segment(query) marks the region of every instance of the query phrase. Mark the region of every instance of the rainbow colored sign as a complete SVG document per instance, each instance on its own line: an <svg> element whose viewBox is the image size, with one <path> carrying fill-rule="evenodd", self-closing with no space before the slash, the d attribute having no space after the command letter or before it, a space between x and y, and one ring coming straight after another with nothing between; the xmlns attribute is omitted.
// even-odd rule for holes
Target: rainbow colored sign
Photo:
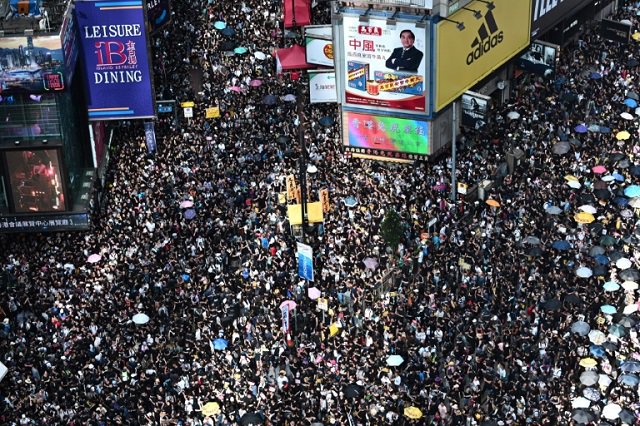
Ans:
<svg viewBox="0 0 640 426"><path fill-rule="evenodd" d="M343 111L344 145L351 148L361 148L357 152L376 155L384 155L375 152L393 152L410 154L429 155L429 122L421 120L384 116L347 111Z"/></svg>

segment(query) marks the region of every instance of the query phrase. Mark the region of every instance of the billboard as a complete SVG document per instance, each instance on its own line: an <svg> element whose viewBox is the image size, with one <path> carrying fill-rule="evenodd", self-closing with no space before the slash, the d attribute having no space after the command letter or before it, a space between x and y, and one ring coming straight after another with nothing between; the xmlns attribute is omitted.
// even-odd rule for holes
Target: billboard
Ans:
<svg viewBox="0 0 640 426"><path fill-rule="evenodd" d="M151 33L156 32L170 22L171 18L171 7L170 0L146 0L147 10L147 14L149 29Z"/></svg>
<svg viewBox="0 0 640 426"><path fill-rule="evenodd" d="M462 29L456 22L440 21L436 27L436 77L435 110L440 111L467 90L529 45L529 32L531 8L531 0L522 0L515 2L508 0L493 0L494 8L484 7L481 3L474 6L482 10L481 19L476 19L473 12L465 9L460 10L453 14L450 19L465 24Z"/></svg>
<svg viewBox="0 0 640 426"><path fill-rule="evenodd" d="M631 25L627 24L617 21L606 19L601 19L600 26L601 36L606 39L617 42L623 43L627 43L630 41L631 33Z"/></svg>
<svg viewBox="0 0 640 426"><path fill-rule="evenodd" d="M466 127L478 130L482 129L486 125L489 111L491 98L487 96L471 91L466 91L461 98L461 108L462 112L461 117L461 124Z"/></svg>
<svg viewBox="0 0 640 426"><path fill-rule="evenodd" d="M14 212L18 213L39 212L52 212L65 210L63 183L60 166L59 149L35 149L33 150L12 150L5 153L11 193L14 205Z"/></svg>
<svg viewBox="0 0 640 426"><path fill-rule="evenodd" d="M76 65L78 56L78 39L76 23L73 17L74 3L70 2L66 11L61 28L60 37L63 52L64 64L64 76L66 85L69 86L71 83Z"/></svg>
<svg viewBox="0 0 640 426"><path fill-rule="evenodd" d="M310 103L324 103L322 102L336 103L337 101L336 78L334 70L308 70L309 81Z"/></svg>
<svg viewBox="0 0 640 426"><path fill-rule="evenodd" d="M36 94L64 90L64 62L62 46L60 37L56 35L48 36L23 36L5 37L0 38L0 91L1 95L16 94Z"/></svg>
<svg viewBox="0 0 640 426"><path fill-rule="evenodd" d="M89 120L107 120L149 118L154 116L155 109L147 41L143 0L115 0L107 2L83 1L76 2L76 17L80 36L88 88L88 112Z"/></svg>
<svg viewBox="0 0 640 426"><path fill-rule="evenodd" d="M429 56L427 35L429 24L422 28L414 22L398 21L393 25L388 25L386 18L371 17L367 23L361 23L358 15L344 15L342 25L342 52L344 56L343 72L344 90L344 105L389 110L410 113L427 113L427 90L429 86L427 66Z"/></svg>
<svg viewBox="0 0 640 426"><path fill-rule="evenodd" d="M531 39L542 36L544 33L558 25L563 19L568 18L575 14L584 6L591 2L591 0L533 0L532 4L531 23Z"/></svg>
<svg viewBox="0 0 640 426"><path fill-rule="evenodd" d="M348 151L377 156L384 156L388 155L413 159L429 154L430 132L430 122L423 120L377 115L348 111L343 111L342 119L343 129L343 144Z"/></svg>
<svg viewBox="0 0 640 426"><path fill-rule="evenodd" d="M311 26L305 27L305 40L306 62L310 64L314 64L332 67L334 66L334 60L332 36L332 29L331 25L324 25L322 26Z"/></svg>
<svg viewBox="0 0 640 426"><path fill-rule="evenodd" d="M560 46L550 43L535 41L537 42L532 42L530 48L522 55L517 59L516 63L518 67L528 72L540 75L551 79L554 76L556 68L556 64L560 50Z"/></svg>

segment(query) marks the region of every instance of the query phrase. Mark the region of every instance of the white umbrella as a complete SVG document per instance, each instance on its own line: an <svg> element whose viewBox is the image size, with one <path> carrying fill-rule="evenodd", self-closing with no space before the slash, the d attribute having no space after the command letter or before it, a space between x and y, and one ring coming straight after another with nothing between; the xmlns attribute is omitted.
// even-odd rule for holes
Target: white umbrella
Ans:
<svg viewBox="0 0 640 426"><path fill-rule="evenodd" d="M8 372L8 369L5 364L0 361L0 381L2 381Z"/></svg>
<svg viewBox="0 0 640 426"><path fill-rule="evenodd" d="M513 119L514 120L520 118L520 114L516 111L512 111L508 113L507 116L509 119Z"/></svg>
<svg viewBox="0 0 640 426"><path fill-rule="evenodd" d="M87 258L87 262L90 263L96 263L100 261L101 259L101 255L99 254L92 254Z"/></svg>
<svg viewBox="0 0 640 426"><path fill-rule="evenodd" d="M597 209L594 206L590 205L583 205L579 207L580 210L588 213L595 214L597 213Z"/></svg>
<svg viewBox="0 0 640 426"><path fill-rule="evenodd" d="M592 402L587 399L581 396L580 397L574 398L572 401L572 408L588 408Z"/></svg>
<svg viewBox="0 0 640 426"><path fill-rule="evenodd" d="M136 324L140 325L145 324L150 320L149 316L143 313L138 313L132 317L132 321Z"/></svg>
<svg viewBox="0 0 640 426"><path fill-rule="evenodd" d="M637 283L633 281L624 281L621 286L627 291L631 291L630 292L638 289L639 288L638 283Z"/></svg>
<svg viewBox="0 0 640 426"><path fill-rule="evenodd" d="M607 419L612 420L616 419L618 418L621 411L622 411L622 407L620 405L613 403L611 403L607 405L602 409L602 416Z"/></svg>
<svg viewBox="0 0 640 426"><path fill-rule="evenodd" d="M580 182L572 180L567 182L567 185L574 189L578 189L582 186Z"/></svg>
<svg viewBox="0 0 640 426"><path fill-rule="evenodd" d="M624 19L619 21L622 24L629 25L629 26L633 25L631 21L627 19Z"/></svg>
<svg viewBox="0 0 640 426"><path fill-rule="evenodd" d="M621 117L626 120L632 120L633 118L633 117L630 113L626 112L624 112L620 114Z"/></svg>
<svg viewBox="0 0 640 426"><path fill-rule="evenodd" d="M628 315L638 311L638 305L637 303L633 303L633 304L628 305L624 308L623 313L623 314Z"/></svg>
<svg viewBox="0 0 640 426"><path fill-rule="evenodd" d="M391 355L387 358L386 362L388 366L397 366L401 365L404 361L404 359L399 355Z"/></svg>
<svg viewBox="0 0 640 426"><path fill-rule="evenodd" d="M572 332L582 336L588 335L590 331L590 327L589 324L583 321L576 321L576 322L572 324L571 329Z"/></svg>
<svg viewBox="0 0 640 426"><path fill-rule="evenodd" d="M586 267L581 267L576 270L576 275L579 277L584 278L588 278L592 276L593 272L590 268Z"/></svg>
<svg viewBox="0 0 640 426"><path fill-rule="evenodd" d="M635 114L638 115L640 115L640 107L637 107L635 110Z"/></svg>
<svg viewBox="0 0 640 426"><path fill-rule="evenodd" d="M611 384L612 380L608 375L604 374L600 374L600 377L598 383L602 388L606 388Z"/></svg>
<svg viewBox="0 0 640 426"><path fill-rule="evenodd" d="M593 371L589 370L591 371L586 371L581 374L580 377L580 382L586 386L591 386L598 382L599 378L599 374L597 372Z"/></svg>
<svg viewBox="0 0 640 426"><path fill-rule="evenodd" d="M606 335L602 332L598 330L591 330L588 335L590 341L596 345L600 345L606 341Z"/></svg>
<svg viewBox="0 0 640 426"><path fill-rule="evenodd" d="M634 197L636 198L632 198L629 202L628 205L633 208L640 208L640 197Z"/></svg>
<svg viewBox="0 0 640 426"><path fill-rule="evenodd" d="M616 262L616 267L623 270L626 269L630 268L632 264L630 260L627 258L623 258L625 257L618 259Z"/></svg>
<svg viewBox="0 0 640 426"><path fill-rule="evenodd" d="M265 53L259 51L255 51L257 52L254 52L254 56L258 59L260 60L264 60L266 57Z"/></svg>

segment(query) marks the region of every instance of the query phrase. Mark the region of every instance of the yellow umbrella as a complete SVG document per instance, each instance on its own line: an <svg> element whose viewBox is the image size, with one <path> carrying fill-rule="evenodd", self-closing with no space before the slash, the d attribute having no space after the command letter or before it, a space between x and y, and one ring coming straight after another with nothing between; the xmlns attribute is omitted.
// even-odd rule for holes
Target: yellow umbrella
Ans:
<svg viewBox="0 0 640 426"><path fill-rule="evenodd" d="M334 336L339 333L339 328L337 324L336 323L332 323L329 327L330 336Z"/></svg>
<svg viewBox="0 0 640 426"><path fill-rule="evenodd" d="M216 415L220 413L220 407L218 403L216 402L207 402L202 408L202 414L205 416L209 416Z"/></svg>
<svg viewBox="0 0 640 426"><path fill-rule="evenodd" d="M580 361L579 365L584 367L591 368L595 367L597 365L597 361L595 359L588 357L590 358L584 358Z"/></svg>
<svg viewBox="0 0 640 426"><path fill-rule="evenodd" d="M407 418L412 419L420 419L423 415L422 411L418 408L414 406L409 406L411 407L406 407L404 410L404 414Z"/></svg>
<svg viewBox="0 0 640 426"><path fill-rule="evenodd" d="M640 40L640 32L636 32L631 36L633 40L638 41Z"/></svg>
<svg viewBox="0 0 640 426"><path fill-rule="evenodd" d="M616 134L616 139L619 140L628 140L630 137L630 133L627 131L621 131Z"/></svg>
<svg viewBox="0 0 640 426"><path fill-rule="evenodd" d="M488 199L487 201L486 199L486 204L493 207L500 207L500 203L496 200L492 199Z"/></svg>
<svg viewBox="0 0 640 426"><path fill-rule="evenodd" d="M574 218L577 222L583 224L587 224L591 223L595 221L595 217L590 213L584 212L580 212L575 215Z"/></svg>
<svg viewBox="0 0 640 426"><path fill-rule="evenodd" d="M565 180L570 181L579 181L579 179L573 175L566 175L564 178Z"/></svg>

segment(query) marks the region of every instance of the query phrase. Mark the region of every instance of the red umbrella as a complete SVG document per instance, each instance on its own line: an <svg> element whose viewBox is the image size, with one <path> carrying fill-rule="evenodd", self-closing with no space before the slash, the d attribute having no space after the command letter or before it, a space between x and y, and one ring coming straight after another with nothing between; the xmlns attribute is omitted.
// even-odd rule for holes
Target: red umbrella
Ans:
<svg viewBox="0 0 640 426"><path fill-rule="evenodd" d="M592 168L593 173L598 174L602 174L606 172L608 170L602 165L598 165Z"/></svg>

